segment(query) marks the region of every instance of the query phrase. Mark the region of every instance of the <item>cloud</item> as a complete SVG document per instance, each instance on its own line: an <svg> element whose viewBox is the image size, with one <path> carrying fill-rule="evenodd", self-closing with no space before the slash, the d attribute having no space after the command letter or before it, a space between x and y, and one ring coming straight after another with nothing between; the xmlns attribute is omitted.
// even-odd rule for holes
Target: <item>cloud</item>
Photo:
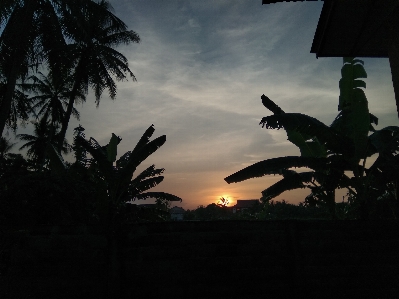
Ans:
<svg viewBox="0 0 399 299"><path fill-rule="evenodd" d="M263 129L258 125L261 118L271 113L261 104L260 95L265 94L287 112L297 112L311 115L329 125L337 114L339 90L338 85L342 63L340 58L316 58L314 54L309 53L323 2L283 3L262 6L259 1L199 1L111 0L116 15L126 22L129 28L137 32L141 38L141 43L117 48L129 59L129 66L139 81L118 82L118 92L116 100L111 102L105 93L97 110L91 94L83 107L78 107L81 112L81 122L72 121L67 136L71 141L72 130L79 122L85 127L87 137L92 136L102 144L107 144L113 132L123 138L118 151L121 155L134 146L149 125L155 124L155 137L165 134L167 138L165 145L147 159L139 170L154 163L166 169L164 182L154 189L174 193L184 199L182 206L191 208L217 201L219 195L228 194L237 199L259 198L261 191L280 178L269 176L229 185L224 182L223 178L257 161L287 155L299 155L298 149L289 142L283 130L276 131ZM366 92L372 112L381 118L381 123L388 125L397 123L388 59L365 59L365 68L369 75ZM303 200L305 191L300 191L280 196L295 202Z"/></svg>

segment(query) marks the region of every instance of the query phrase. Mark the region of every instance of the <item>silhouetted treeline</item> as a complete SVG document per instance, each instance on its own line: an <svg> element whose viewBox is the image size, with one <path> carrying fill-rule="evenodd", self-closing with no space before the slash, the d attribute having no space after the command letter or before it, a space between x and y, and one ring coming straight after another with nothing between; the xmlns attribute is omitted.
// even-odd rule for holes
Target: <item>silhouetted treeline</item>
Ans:
<svg viewBox="0 0 399 299"><path fill-rule="evenodd" d="M284 200L280 201L273 201L264 203L260 202L256 204L251 208L234 213L232 207L225 207L213 203L207 206L200 206L194 210L187 210L184 215L184 220L193 221L220 220L274 220L297 219L331 220L331 215L328 207L323 205L311 205L303 203L296 204L291 204ZM390 204L381 200L372 206L371 214L371 219L395 219L395 215L390 208ZM336 203L336 213L337 219L347 220L352 219L356 219L356 205L346 202Z"/></svg>

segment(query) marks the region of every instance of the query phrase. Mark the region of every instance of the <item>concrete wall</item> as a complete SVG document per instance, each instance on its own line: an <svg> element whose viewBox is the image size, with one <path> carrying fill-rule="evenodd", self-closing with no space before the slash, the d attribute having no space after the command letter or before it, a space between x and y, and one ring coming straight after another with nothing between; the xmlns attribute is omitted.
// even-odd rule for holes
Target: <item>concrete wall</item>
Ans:
<svg viewBox="0 0 399 299"><path fill-rule="evenodd" d="M311 221L276 221L260 222L238 221L217 222L174 222L142 224L127 228L120 256L123 261L124 298L288 298L397 298L399 290L399 222ZM105 298L107 274L106 266L107 242L98 227L36 227L23 232L9 234L4 228L0 241L0 298Z"/></svg>

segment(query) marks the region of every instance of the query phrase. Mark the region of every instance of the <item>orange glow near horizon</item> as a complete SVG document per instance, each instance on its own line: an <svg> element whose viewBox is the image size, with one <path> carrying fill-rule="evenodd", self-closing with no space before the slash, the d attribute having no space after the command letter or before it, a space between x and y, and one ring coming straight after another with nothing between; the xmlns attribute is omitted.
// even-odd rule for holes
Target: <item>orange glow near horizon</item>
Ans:
<svg viewBox="0 0 399 299"><path fill-rule="evenodd" d="M222 198L222 197L228 201L228 204L225 206L230 206L234 205L233 202L232 196L224 194L225 195L219 195L217 198L217 203L219 203L221 198Z"/></svg>

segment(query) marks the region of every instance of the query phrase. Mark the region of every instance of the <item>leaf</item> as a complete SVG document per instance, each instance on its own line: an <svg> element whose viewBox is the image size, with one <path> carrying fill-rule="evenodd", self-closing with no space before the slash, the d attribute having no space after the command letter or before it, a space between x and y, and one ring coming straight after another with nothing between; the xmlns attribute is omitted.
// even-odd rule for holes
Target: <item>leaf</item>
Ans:
<svg viewBox="0 0 399 299"><path fill-rule="evenodd" d="M378 153L383 154L387 152L391 153L395 152L399 150L399 127L395 126L389 126L375 132L368 137L370 144L375 150L375 152L380 152Z"/></svg>
<svg viewBox="0 0 399 299"><path fill-rule="evenodd" d="M298 176L294 176L290 178L284 178L272 185L268 188L262 191L262 196L261 200L264 201L269 201L284 192L300 188L304 188L306 187L302 182Z"/></svg>
<svg viewBox="0 0 399 299"><path fill-rule="evenodd" d="M343 57L343 61L344 65L346 63L352 63L352 62L354 59L354 57Z"/></svg>
<svg viewBox="0 0 399 299"><path fill-rule="evenodd" d="M146 193L137 194L133 200L141 200L149 198L154 198L169 201L180 201L181 203L182 199L181 198L172 194L161 192L144 192Z"/></svg>
<svg viewBox="0 0 399 299"><path fill-rule="evenodd" d="M341 76L343 81L347 81L351 80L351 82L354 78L353 71L353 65L351 64L344 64L341 69Z"/></svg>
<svg viewBox="0 0 399 299"><path fill-rule="evenodd" d="M155 130L153 123L145 132L142 136L139 141L135 147L132 152L133 153L137 152L138 150L149 142L149 140L153 134Z"/></svg>
<svg viewBox="0 0 399 299"><path fill-rule="evenodd" d="M146 169L139 174L132 182L136 181L138 182L144 179L152 177L159 175L163 173L165 169L163 168L159 169L155 169L155 165L152 165Z"/></svg>
<svg viewBox="0 0 399 299"><path fill-rule="evenodd" d="M295 113L286 113L281 115L273 115L262 118L260 123L263 127L275 129L285 128L287 130L293 130L305 135L314 136L319 140L321 144L326 144L327 149L339 153L351 153L353 146L350 140L342 136L340 136L331 128L314 118L303 114Z"/></svg>
<svg viewBox="0 0 399 299"><path fill-rule="evenodd" d="M270 174L282 174L283 169L288 169L294 167L305 167L310 168L316 170L326 169L328 161L326 158L300 157L292 156L285 156L287 157L282 157L270 159L258 162L243 169L229 176L224 179L227 183L235 183L243 181L251 178L260 177Z"/></svg>
<svg viewBox="0 0 399 299"><path fill-rule="evenodd" d="M365 157L368 134L370 126L370 116L368 108L367 100L362 101L357 101L353 102L349 109L343 111L342 118L342 126L341 131L342 135L347 137L353 142L354 146L354 153L352 158L354 159L354 164L359 162L355 162Z"/></svg>
<svg viewBox="0 0 399 299"><path fill-rule="evenodd" d="M288 140L298 147L300 149L301 155L301 156L306 157L326 157L327 154L324 148L319 142L311 141L305 141L305 139L302 134L293 130L286 130L288 138ZM311 137L305 136L309 139Z"/></svg>
<svg viewBox="0 0 399 299"><path fill-rule="evenodd" d="M115 176L112 165L112 162L109 161L107 156L102 147L92 138L88 141L82 137L77 135L77 139L87 152L89 152L97 164L101 173L105 176L108 181L110 181L115 178L113 177Z"/></svg>
<svg viewBox="0 0 399 299"><path fill-rule="evenodd" d="M279 195L284 192L300 188L313 188L313 186L304 184L305 183L309 183L316 180L320 183L321 179L326 177L325 175L319 172L313 172L315 171L308 172L304 172L298 173L294 171L289 171L290 175L285 175L283 179L279 181L263 191L262 192L262 200L268 201Z"/></svg>
<svg viewBox="0 0 399 299"><path fill-rule="evenodd" d="M112 163L116 161L117 151L117 145L120 143L121 139L113 133L111 138L110 141L106 147L107 154L107 158L109 162L113 162Z"/></svg>
<svg viewBox="0 0 399 299"><path fill-rule="evenodd" d="M359 64L355 64L354 66L353 64L353 79L363 78L367 78L367 74L363 66L364 65Z"/></svg>
<svg viewBox="0 0 399 299"><path fill-rule="evenodd" d="M362 80L354 80L353 83L353 88L366 88L366 83Z"/></svg>
<svg viewBox="0 0 399 299"><path fill-rule="evenodd" d="M354 64L359 63L363 65L364 65L364 61L359 59L353 59L352 62Z"/></svg>
<svg viewBox="0 0 399 299"><path fill-rule="evenodd" d="M141 164L145 159L153 153L166 142L166 136L162 135L141 147L139 150L136 150L137 146L130 156L128 161L124 167L120 171L120 180L125 183L130 181L137 166Z"/></svg>
<svg viewBox="0 0 399 299"><path fill-rule="evenodd" d="M309 144L306 140L312 139L312 136L307 135L291 130L286 129L288 140L299 148L302 156L309 157L326 157L326 152L323 146L318 142L313 142L316 144ZM264 95L261 96L263 105L276 115L280 115L285 113L281 108L276 105L273 101Z"/></svg>
<svg viewBox="0 0 399 299"><path fill-rule="evenodd" d="M129 193L130 193L132 197L135 197L136 195L141 193L156 186L162 182L164 178L163 176L156 176L158 177L154 177L147 179L142 180L137 183L133 184L129 187Z"/></svg>
<svg viewBox="0 0 399 299"><path fill-rule="evenodd" d="M370 113L369 115L370 119L370 123L372 124L373 123L376 125L378 125L378 118L374 115Z"/></svg>
<svg viewBox="0 0 399 299"><path fill-rule="evenodd" d="M285 113L280 107L276 105L273 101L263 94L261 97L262 101L262 104L268 109L275 114L281 114Z"/></svg>
<svg viewBox="0 0 399 299"><path fill-rule="evenodd" d="M352 103L366 103L367 105L367 99L365 94L363 90L361 89L354 89L352 93L352 97L353 97Z"/></svg>
<svg viewBox="0 0 399 299"><path fill-rule="evenodd" d="M359 59L355 59L354 57L343 57L343 61L344 65L346 63L354 64L359 63L363 65L364 65L364 61Z"/></svg>

